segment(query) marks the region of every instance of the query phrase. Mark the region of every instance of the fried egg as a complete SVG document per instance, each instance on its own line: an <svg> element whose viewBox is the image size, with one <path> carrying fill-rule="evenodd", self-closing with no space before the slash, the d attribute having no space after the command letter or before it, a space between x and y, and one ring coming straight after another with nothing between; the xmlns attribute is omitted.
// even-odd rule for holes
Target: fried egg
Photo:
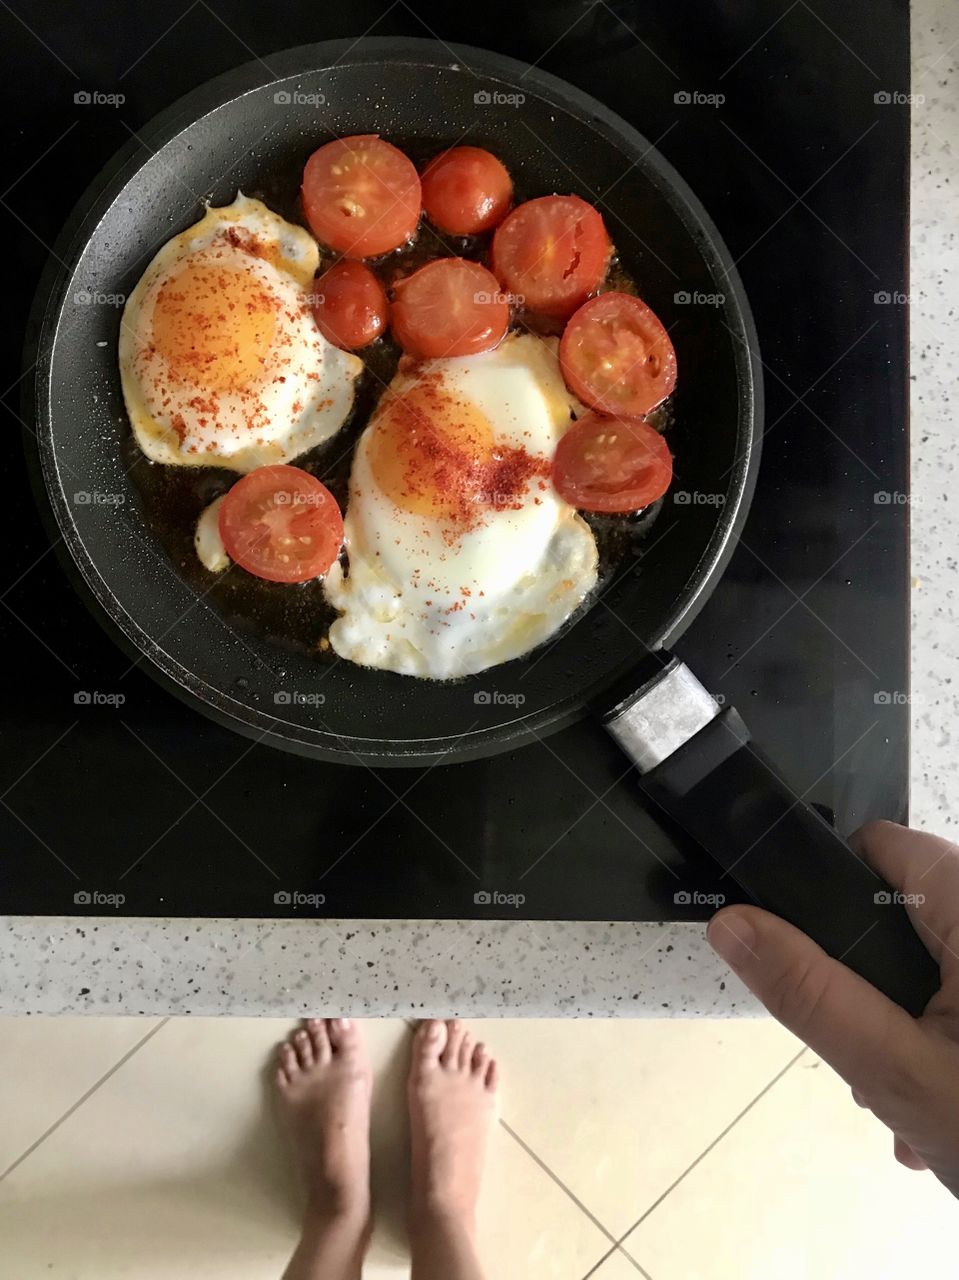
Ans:
<svg viewBox="0 0 959 1280"><path fill-rule="evenodd" d="M478 355L432 360L400 368L358 442L352 467L344 534L348 565L334 564L324 581L327 599L341 614L330 627L329 641L337 654L356 663L421 677L446 679L472 674L522 655L555 634L596 585L598 556L593 534L581 516L552 490L549 470L555 448L578 407L566 388L558 364L556 341L523 334L509 336L498 348Z"/></svg>
<svg viewBox="0 0 959 1280"><path fill-rule="evenodd" d="M125 304L120 330L119 361L126 409L140 448L153 461L177 465L226 467L242 473L264 464L287 462L334 435L348 416L353 402L353 385L363 362L326 342L314 322L308 296L318 264L318 248L308 232L283 220L260 202L240 194L230 206L207 209L198 223L173 238L156 254Z"/></svg>

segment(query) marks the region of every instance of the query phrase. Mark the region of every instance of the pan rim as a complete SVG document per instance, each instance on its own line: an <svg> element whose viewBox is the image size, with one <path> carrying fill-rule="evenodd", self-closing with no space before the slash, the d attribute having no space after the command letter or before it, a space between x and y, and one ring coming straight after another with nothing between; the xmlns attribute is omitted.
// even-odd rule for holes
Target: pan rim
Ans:
<svg viewBox="0 0 959 1280"><path fill-rule="evenodd" d="M740 334L735 356L739 394L739 436L744 442L732 486L735 501L727 504L687 586L677 599L653 643L671 646L695 619L725 570L747 517L759 468L763 415L762 371L754 320L733 258L706 210L678 172L635 128L590 95L551 74L490 50L417 38L366 37L304 45L269 56L271 65L250 61L196 87L154 117L110 159L84 191L62 229L39 284L27 329L23 368L35 374L23 379L24 421L38 423L37 438L25 437L35 492L58 555L78 593L116 644L136 659L147 658L151 677L188 704L235 731L296 753L345 762L410 765L475 759L520 746L575 722L587 713L587 696L580 691L542 711L452 737L393 739L350 737L358 751L328 727L313 733L232 697L182 666L141 627L110 589L80 537L65 499L50 423L52 353L67 289L78 260L103 216L146 160L137 158L169 144L186 128L248 94L293 78L342 66L391 63L436 68L449 67L515 86L518 79L604 135L616 146L645 152L646 172L696 242L711 268L723 271Z"/></svg>

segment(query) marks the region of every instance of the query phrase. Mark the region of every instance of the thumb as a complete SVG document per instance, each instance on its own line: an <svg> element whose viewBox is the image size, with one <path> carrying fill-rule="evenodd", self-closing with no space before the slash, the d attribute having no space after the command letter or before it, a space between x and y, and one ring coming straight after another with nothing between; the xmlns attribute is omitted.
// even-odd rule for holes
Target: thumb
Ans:
<svg viewBox="0 0 959 1280"><path fill-rule="evenodd" d="M710 921L707 932L709 942L776 1019L811 1047L875 1108L901 1111L903 1102L919 1096L928 1055L927 1041L916 1022L903 1010L789 923L757 907L736 905L719 911Z"/></svg>

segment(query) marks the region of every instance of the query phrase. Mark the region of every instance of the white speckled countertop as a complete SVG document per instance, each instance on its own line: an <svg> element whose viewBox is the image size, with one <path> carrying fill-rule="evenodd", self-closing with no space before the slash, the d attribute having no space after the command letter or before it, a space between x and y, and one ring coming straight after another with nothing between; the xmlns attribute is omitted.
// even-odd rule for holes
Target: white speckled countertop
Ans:
<svg viewBox="0 0 959 1280"><path fill-rule="evenodd" d="M756 1002L714 956L697 924L471 922L182 920L0 917L0 1013L220 1014L329 1015L617 1016L734 1015L760 1012ZM950 0L920 0L913 8L913 93L925 97L913 108L912 237L912 408L913 666L912 821L949 835L954 819L951 802L959 801L959 757L949 729L956 720L959 679L953 684L959 638L955 603L959 516L948 492L956 465L950 394L956 390L955 353L959 348L959 262L955 229L959 165L959 108L956 95L959 10Z"/></svg>

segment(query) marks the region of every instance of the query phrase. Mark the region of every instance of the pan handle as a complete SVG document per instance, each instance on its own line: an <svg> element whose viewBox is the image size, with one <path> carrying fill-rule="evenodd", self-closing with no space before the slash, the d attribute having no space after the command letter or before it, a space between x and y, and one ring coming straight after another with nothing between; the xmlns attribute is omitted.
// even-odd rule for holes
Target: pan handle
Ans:
<svg viewBox="0 0 959 1280"><path fill-rule="evenodd" d="M649 710L655 710L655 697L642 709L649 687L618 706L606 719L607 728L638 767L641 789L699 843L760 906L784 918L916 1017L940 986L939 968L924 946L895 893L851 849L811 806L799 799L755 743L734 708L708 710L709 696L685 665L672 658L652 684L661 705L669 694L673 725L682 718L681 703L697 728L677 746L674 727L667 755L651 750ZM652 736L664 737L661 726Z"/></svg>

